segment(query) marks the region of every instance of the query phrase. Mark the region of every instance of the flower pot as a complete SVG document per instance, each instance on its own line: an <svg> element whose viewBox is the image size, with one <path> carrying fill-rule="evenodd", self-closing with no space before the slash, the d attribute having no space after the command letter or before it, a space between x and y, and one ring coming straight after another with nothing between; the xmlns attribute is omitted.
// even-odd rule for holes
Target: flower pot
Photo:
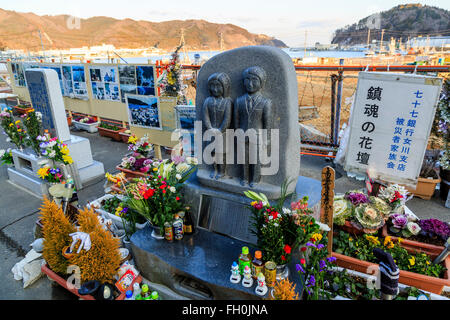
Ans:
<svg viewBox="0 0 450 320"><path fill-rule="evenodd" d="M67 279L64 278L59 275L51 270L49 266L46 264L42 265L41 270L44 274L46 274L48 278L54 281L67 290L72 293L84 300L95 300L95 298L91 295L81 295L78 293L78 289L73 286L69 287ZM136 277L136 278L131 284L130 286L132 287L134 283L141 283L142 281L142 276L140 275ZM124 292L115 298L115 300L124 300L126 297L126 293Z"/></svg>
<svg viewBox="0 0 450 320"><path fill-rule="evenodd" d="M119 133L124 131L127 129L125 128L120 128L119 130L115 131L110 129L104 128L100 127L102 126L97 126L98 131L100 136L108 137L116 141L122 141L121 136L120 137Z"/></svg>
<svg viewBox="0 0 450 320"><path fill-rule="evenodd" d="M75 120L72 120L72 122L77 129L86 131L90 133L94 133L98 131L97 126L101 123L97 122L89 123L85 123L79 122Z"/></svg>
<svg viewBox="0 0 450 320"><path fill-rule="evenodd" d="M138 178L145 177L148 175L148 174L137 171L129 170L131 169L126 169L120 166L116 166L116 170L117 169L125 173L126 179Z"/></svg>
<svg viewBox="0 0 450 320"><path fill-rule="evenodd" d="M439 246L426 243L402 238L403 239L400 244L400 246L408 250L409 251L414 251L421 252L425 253L429 255L438 255L444 250L444 246ZM383 227L382 232L382 236L385 237L389 236L394 240L398 240L398 237L389 235L388 228L389 227L385 224Z"/></svg>
<svg viewBox="0 0 450 320"><path fill-rule="evenodd" d="M413 194L417 197L419 197L425 200L430 200L433 195L437 184L441 182L440 178L436 179L432 179L422 178L418 177L418 182L415 189L410 188L405 186L408 191Z"/></svg>
<svg viewBox="0 0 450 320"><path fill-rule="evenodd" d="M277 265L276 270L276 280L278 281L283 280L287 278L288 278L289 274L289 269L287 266L287 264L283 264L281 265Z"/></svg>
<svg viewBox="0 0 450 320"><path fill-rule="evenodd" d="M122 142L127 143L128 143L128 140L130 136L131 138L131 134L123 132L125 131L127 130L125 130L121 132L119 132L119 136L120 136Z"/></svg>
<svg viewBox="0 0 450 320"><path fill-rule="evenodd" d="M345 224L341 226L334 225L338 228L348 233L355 235L360 235L364 234L364 231L361 229L356 228L350 221L345 221Z"/></svg>
<svg viewBox="0 0 450 320"><path fill-rule="evenodd" d="M13 106L13 107L16 112L16 113L21 115L25 114L33 109L32 107L20 108L22 107L17 106Z"/></svg>
<svg viewBox="0 0 450 320"><path fill-rule="evenodd" d="M110 199L111 198L115 195L107 194L103 196L89 203L88 203L87 207L90 208L90 207L94 207L96 212L100 214L105 218L107 219L111 219L116 227L119 229L123 229L124 227L122 219L120 217L101 209L101 204L102 200ZM139 225L138 223L135 224L136 230L138 230L142 229L147 226L149 222L147 221ZM127 231L129 232L131 231L129 226L126 226ZM118 198L122 200L124 196L118 195Z"/></svg>
<svg viewBox="0 0 450 320"><path fill-rule="evenodd" d="M158 240L162 240L166 237L164 237L164 233L160 227L151 225L152 229L153 229L151 235L154 238Z"/></svg>
<svg viewBox="0 0 450 320"><path fill-rule="evenodd" d="M450 286L450 279L449 275L450 263L450 256L444 261L444 265L447 269L444 274L444 278L438 278L402 270L400 270L399 283L405 284L434 293L440 294L445 286ZM336 264L341 267L367 274L372 274L379 268L378 264L361 260L343 255L332 251L332 256L336 258ZM434 254L433 258L436 258Z"/></svg>

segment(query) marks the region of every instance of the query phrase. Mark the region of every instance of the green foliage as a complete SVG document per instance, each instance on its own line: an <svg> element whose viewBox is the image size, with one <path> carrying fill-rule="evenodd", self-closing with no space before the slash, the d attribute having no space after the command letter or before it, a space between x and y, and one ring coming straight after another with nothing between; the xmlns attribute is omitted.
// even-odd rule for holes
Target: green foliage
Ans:
<svg viewBox="0 0 450 320"><path fill-rule="evenodd" d="M37 138L42 132L42 128L41 123L34 109L27 113L23 121L23 123L27 129L28 133L26 140L26 144L31 147L37 156L41 155L41 151L39 146L40 142Z"/></svg>
<svg viewBox="0 0 450 320"><path fill-rule="evenodd" d="M377 260L373 253L373 248L379 248L391 254L395 262L400 269L434 277L441 277L446 269L443 265L439 264L437 265L433 264L431 258L424 253L420 253L410 254L407 250L391 240L391 237L387 237L383 239L379 239L378 237L366 235L355 238L349 234L343 231L339 231L338 235L333 238L333 251L338 253L365 261L377 263Z"/></svg>

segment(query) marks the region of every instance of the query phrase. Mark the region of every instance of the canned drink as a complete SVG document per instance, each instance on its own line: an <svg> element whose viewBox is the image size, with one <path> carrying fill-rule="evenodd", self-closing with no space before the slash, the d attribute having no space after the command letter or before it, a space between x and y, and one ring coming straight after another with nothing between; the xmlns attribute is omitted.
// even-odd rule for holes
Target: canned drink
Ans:
<svg viewBox="0 0 450 320"><path fill-rule="evenodd" d="M165 239L168 241L172 242L174 237L172 225L168 222L167 221L164 225L164 231Z"/></svg>
<svg viewBox="0 0 450 320"><path fill-rule="evenodd" d="M183 224L182 220L178 217L176 217L174 222L173 223L173 231L175 240L181 240L183 237Z"/></svg>
<svg viewBox="0 0 450 320"><path fill-rule="evenodd" d="M270 287L274 287L275 286L276 278L276 263L275 263L271 261L267 261L265 264L264 269L264 273L265 277L266 285Z"/></svg>

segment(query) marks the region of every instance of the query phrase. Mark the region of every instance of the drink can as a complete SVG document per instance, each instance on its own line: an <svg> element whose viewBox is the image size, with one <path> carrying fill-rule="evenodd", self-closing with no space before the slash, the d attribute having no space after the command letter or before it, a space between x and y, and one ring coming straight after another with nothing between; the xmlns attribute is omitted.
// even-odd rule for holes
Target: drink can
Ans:
<svg viewBox="0 0 450 320"><path fill-rule="evenodd" d="M181 240L183 237L183 224L181 219L176 219L173 223L173 231L175 240Z"/></svg>
<svg viewBox="0 0 450 320"><path fill-rule="evenodd" d="M164 231L165 239L168 241L173 241L174 235L173 231L172 226L169 222L166 222L164 225Z"/></svg>
<svg viewBox="0 0 450 320"><path fill-rule="evenodd" d="M276 276L276 265L275 263L271 261L267 261L265 264L264 271L265 269L264 273L265 277L266 285L270 287L274 287L275 286Z"/></svg>

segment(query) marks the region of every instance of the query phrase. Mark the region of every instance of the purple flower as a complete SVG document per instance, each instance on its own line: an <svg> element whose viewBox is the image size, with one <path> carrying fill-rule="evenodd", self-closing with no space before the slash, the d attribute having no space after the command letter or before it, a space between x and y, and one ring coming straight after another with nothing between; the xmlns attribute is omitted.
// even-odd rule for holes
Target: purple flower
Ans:
<svg viewBox="0 0 450 320"><path fill-rule="evenodd" d="M308 280L308 285L306 286L310 287L315 286L315 279L314 275L311 274Z"/></svg>
<svg viewBox="0 0 450 320"><path fill-rule="evenodd" d="M324 246L323 244L318 244L317 246L317 250L318 248L319 250L325 247Z"/></svg>
<svg viewBox="0 0 450 320"><path fill-rule="evenodd" d="M435 236L435 235L440 237L445 240L449 237L450 237L450 228L449 224L440 220L431 218L432 219L424 219L419 221L418 223L424 233L431 237Z"/></svg>
<svg viewBox="0 0 450 320"><path fill-rule="evenodd" d="M369 200L366 195L365 195L361 193L356 193L350 192L345 195L345 199L349 200L352 204L356 206L360 204L367 203L369 202Z"/></svg>
<svg viewBox="0 0 450 320"><path fill-rule="evenodd" d="M308 242L307 241L306 246L317 248L318 247L314 244L310 242Z"/></svg>
<svg viewBox="0 0 450 320"><path fill-rule="evenodd" d="M401 229L405 228L407 223L408 223L408 219L407 216L399 214L394 214L391 218L392 223L395 228Z"/></svg>
<svg viewBox="0 0 450 320"><path fill-rule="evenodd" d="M300 264L296 264L296 271L298 272L305 273L305 271Z"/></svg>
<svg viewBox="0 0 450 320"><path fill-rule="evenodd" d="M324 260L320 260L319 263L319 267L321 272L325 267L326 269L326 262Z"/></svg>
<svg viewBox="0 0 450 320"><path fill-rule="evenodd" d="M328 256L327 261L331 263L336 261L336 257L329 257Z"/></svg>

